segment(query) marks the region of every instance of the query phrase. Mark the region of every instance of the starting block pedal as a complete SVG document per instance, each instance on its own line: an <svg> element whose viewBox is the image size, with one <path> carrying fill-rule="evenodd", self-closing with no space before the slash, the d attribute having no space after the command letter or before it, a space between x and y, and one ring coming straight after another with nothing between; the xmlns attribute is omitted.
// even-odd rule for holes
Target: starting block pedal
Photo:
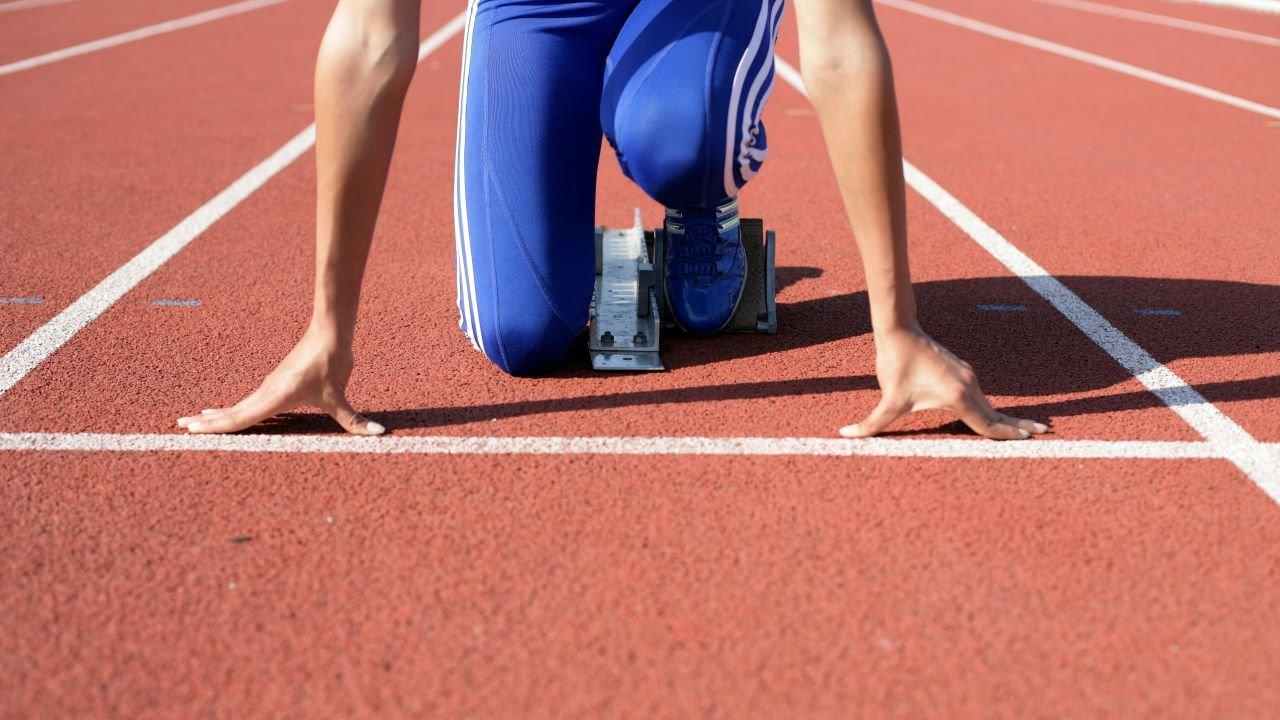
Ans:
<svg viewBox="0 0 1280 720"><path fill-rule="evenodd" d="M655 371L665 369L659 355L659 342L662 329L674 329L676 324L665 307L663 269L667 238L662 227L646 232L637 208L633 227L625 229L598 228L595 237L595 289L591 306L588 343L593 369L598 370L633 371ZM747 278L741 299L726 331L777 334L775 263L776 237L760 219L744 218L739 221L747 259Z"/></svg>

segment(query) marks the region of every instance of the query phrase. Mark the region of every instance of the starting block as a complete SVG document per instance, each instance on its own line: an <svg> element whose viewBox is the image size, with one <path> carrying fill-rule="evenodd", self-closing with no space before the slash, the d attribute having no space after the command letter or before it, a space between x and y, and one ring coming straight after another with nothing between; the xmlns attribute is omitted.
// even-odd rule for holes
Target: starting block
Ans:
<svg viewBox="0 0 1280 720"><path fill-rule="evenodd" d="M624 229L597 228L595 238L595 290L591 306L588 343L593 369L614 371L655 371L664 369L659 353L661 331L675 329L676 325L665 306L663 268L667 238L662 227L646 232L637 208L633 227ZM742 218L740 228L747 259L746 285L734 315L725 331L777 334L775 265L776 237L760 219Z"/></svg>

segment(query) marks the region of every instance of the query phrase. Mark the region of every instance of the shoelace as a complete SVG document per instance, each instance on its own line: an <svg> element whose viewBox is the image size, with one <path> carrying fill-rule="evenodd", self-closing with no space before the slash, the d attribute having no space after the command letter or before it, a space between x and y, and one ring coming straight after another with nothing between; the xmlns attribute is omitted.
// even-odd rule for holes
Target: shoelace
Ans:
<svg viewBox="0 0 1280 720"><path fill-rule="evenodd" d="M701 281L708 281L715 278L719 273L718 263L722 256L725 243L720 235L718 222L714 213L690 217L686 216L681 218L681 223L684 227L684 240L681 244L681 265L685 274Z"/></svg>

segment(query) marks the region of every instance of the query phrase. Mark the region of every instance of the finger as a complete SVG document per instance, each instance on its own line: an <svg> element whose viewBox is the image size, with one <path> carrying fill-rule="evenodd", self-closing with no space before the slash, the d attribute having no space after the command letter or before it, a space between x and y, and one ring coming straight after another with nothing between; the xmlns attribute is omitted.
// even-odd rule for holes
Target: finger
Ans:
<svg viewBox="0 0 1280 720"><path fill-rule="evenodd" d="M973 399L966 395L958 406L952 406L962 421L976 433L986 438L1003 440L1024 439L1030 436L1030 432L1015 426L1001 422L996 414L988 415Z"/></svg>
<svg viewBox="0 0 1280 720"><path fill-rule="evenodd" d="M299 404L295 395L289 395L282 397L279 389L268 389L265 382L243 398L232 407L212 409L214 415L229 412L252 412L265 404L288 405L294 405ZM283 406L280 411L284 410Z"/></svg>
<svg viewBox="0 0 1280 720"><path fill-rule="evenodd" d="M263 395L255 393L233 407L196 418L185 426L189 432L201 434L208 433L226 433L235 432L254 425L269 417L289 408L291 404L288 399L272 400Z"/></svg>
<svg viewBox="0 0 1280 720"><path fill-rule="evenodd" d="M235 406L222 408L208 408L202 409L199 415L195 415L182 417L177 420L178 425L185 428L194 422L208 421L213 417L230 411L244 404L257 396L257 391L245 398Z"/></svg>
<svg viewBox="0 0 1280 720"><path fill-rule="evenodd" d="M208 419L210 417L225 412L229 408L207 408L202 410L199 415L196 415L179 418L178 424L184 427L191 422Z"/></svg>
<svg viewBox="0 0 1280 720"><path fill-rule="evenodd" d="M966 394L988 418L994 419L998 419L999 413L993 408L985 394L977 384L976 380L966 385L965 390Z"/></svg>
<svg viewBox="0 0 1280 720"><path fill-rule="evenodd" d="M352 434L373 436L383 434L385 430L384 426L371 420L356 412L344 397L339 397L324 408L346 431Z"/></svg>
<svg viewBox="0 0 1280 720"><path fill-rule="evenodd" d="M1048 426L1031 420L1013 417L995 410L982 390L974 383L966 388L966 393L974 402L988 419L997 421L1026 431L1032 435L1042 434L1048 430Z"/></svg>
<svg viewBox="0 0 1280 720"><path fill-rule="evenodd" d="M191 423L208 419L212 415L223 410L219 409L204 409L199 415L185 416L177 419L177 424L181 427L188 427Z"/></svg>
<svg viewBox="0 0 1280 720"><path fill-rule="evenodd" d="M893 422L906 413L906 406L895 399L891 399L887 396L883 396L877 405L860 423L840 428L839 433L842 437L855 438L862 438L874 436L882 431Z"/></svg>
<svg viewBox="0 0 1280 720"><path fill-rule="evenodd" d="M1032 435L1038 435L1047 432L1049 428L1046 424L1028 419L1013 417L997 411L996 414L999 420L1006 424L1012 425L1028 432Z"/></svg>

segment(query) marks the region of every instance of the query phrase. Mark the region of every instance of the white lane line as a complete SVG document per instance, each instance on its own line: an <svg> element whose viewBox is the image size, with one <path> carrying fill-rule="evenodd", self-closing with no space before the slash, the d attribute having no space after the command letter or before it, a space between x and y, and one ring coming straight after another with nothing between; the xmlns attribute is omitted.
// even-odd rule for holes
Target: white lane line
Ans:
<svg viewBox="0 0 1280 720"><path fill-rule="evenodd" d="M1280 503L1280 468L1259 442L1176 374L1153 357L1041 266L1020 250L952 195L904 158L903 163L906 183L1068 319L1105 352L1130 372L1146 387L1239 468L1275 502ZM806 95L802 78L794 68L778 57L776 64L782 77L798 91Z"/></svg>
<svg viewBox="0 0 1280 720"><path fill-rule="evenodd" d="M314 144L315 128L313 123L275 152L171 229L30 335L0 359L0 397L97 317L260 187L304 153Z"/></svg>
<svg viewBox="0 0 1280 720"><path fill-rule="evenodd" d="M8 75L151 37L199 25L223 18L286 2L288 0L246 0L177 19L156 24L17 61L0 66L0 76Z"/></svg>
<svg viewBox="0 0 1280 720"><path fill-rule="evenodd" d="M1029 35L1017 32L908 0L874 0L879 4L891 7L990 36L1086 63L1210 100L1275 119L1280 119L1280 108L1276 108L1116 60Z"/></svg>
<svg viewBox="0 0 1280 720"><path fill-rule="evenodd" d="M1171 0L1175 2L1194 3L1234 8L1253 11L1280 14L1280 0Z"/></svg>
<svg viewBox="0 0 1280 720"><path fill-rule="evenodd" d="M0 3L0 13L4 13L31 8L57 4L63 4L75 1L73 0L14 0L11 2Z"/></svg>
<svg viewBox="0 0 1280 720"><path fill-rule="evenodd" d="M1083 0L1030 0L1038 3L1126 19L1227 38L1276 47L1280 47L1280 39L1268 36L1152 13Z"/></svg>
<svg viewBox="0 0 1280 720"><path fill-rule="evenodd" d="M97 317L206 230L312 147L315 141L315 124L312 123L264 160L171 229L25 339L0 359L0 397ZM443 45L460 31L466 14L462 12L424 40L419 46L419 61Z"/></svg>
<svg viewBox="0 0 1280 720"><path fill-rule="evenodd" d="M595 455L722 455L745 456L865 456L918 458L1031 459L1059 458L1096 459L1222 459L1221 449L1209 442L1157 441L1045 440L996 442L980 439L853 439L810 437L600 437L404 436L361 437L346 435L243 435L134 434L58 433L0 433L0 451L156 452L333 453L383 454L532 455L588 454Z"/></svg>

